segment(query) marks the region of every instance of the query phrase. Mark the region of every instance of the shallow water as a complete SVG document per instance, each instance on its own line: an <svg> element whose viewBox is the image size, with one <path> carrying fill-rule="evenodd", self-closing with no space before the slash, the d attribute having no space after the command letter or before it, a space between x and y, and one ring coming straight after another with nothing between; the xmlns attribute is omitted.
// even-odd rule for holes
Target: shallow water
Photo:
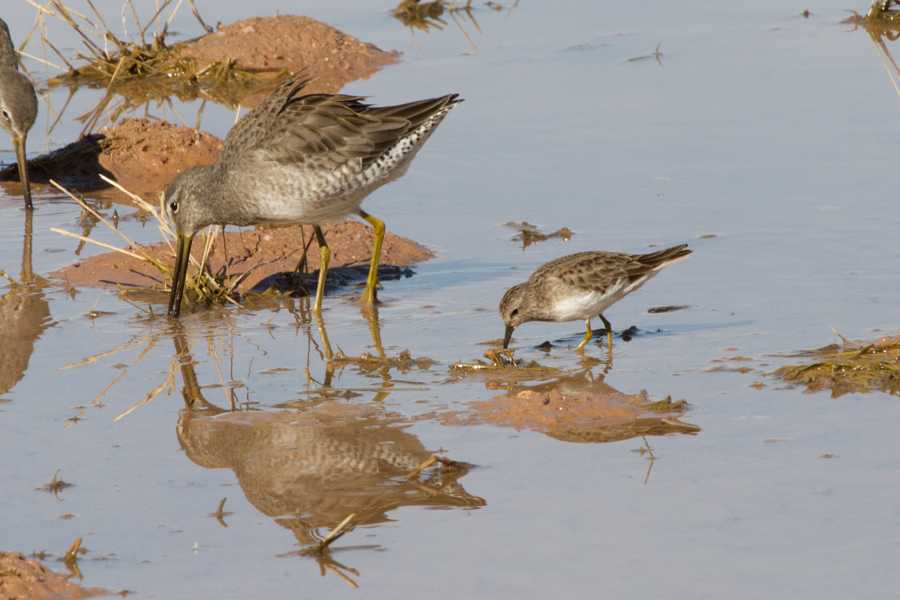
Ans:
<svg viewBox="0 0 900 600"><path fill-rule="evenodd" d="M355 289L325 300L325 335L336 352L377 355L376 334L387 356L429 357L435 365L402 369L350 364L328 373L322 334L303 299L255 312L228 308L191 311L176 322L120 300L114 289L68 289L57 281L20 296L11 285L0 288L2 329L15 339L15 360L4 358L0 414L2 549L51 552L50 567L78 536L89 551L78 560L85 586L133 590L148 598L317 597L355 594L344 580L297 551L355 510L367 514L365 523L336 542L332 557L369 597L570 597L889 598L900 588L894 423L900 415L896 399L881 393L836 398L787 388L764 374L794 360L776 355L837 342L831 328L850 339L872 339L898 328L897 212L891 174L898 153L895 120L898 96L867 32L838 23L859 6L820 1L808 19L798 14L806 7L768 1L747 5L698 2L659 6L519 2L512 11L474 10L481 32L463 22L476 51L450 19L444 30L412 34L390 16L391 3L214 3L200 13L222 23L278 11L305 14L386 49L403 50L405 60L345 89L385 104L457 91L467 100L443 122L403 179L374 193L364 205L393 231L433 247L438 255L407 279L386 282L376 328L353 304ZM696 252L605 313L617 331L635 325L641 332L627 343L617 337L610 366L603 346L586 350L600 364L584 365L572 349L584 334L580 324L524 324L514 335L517 357L576 373L587 367L621 392L687 400L691 408L681 420L701 427L699 434L647 438L655 460L639 452L645 441L570 444L538 433L488 426L450 427L428 415L502 393L483 378L452 376L451 363L476 360L504 330L495 309L504 290L553 257L584 250L638 251L685 242ZM35 193L33 271L44 275L100 250L48 231L51 226L79 233L80 208L43 187ZM25 216L21 199L0 188L0 269L20 277ZM424 475L418 488L399 477L406 467L440 448L449 458L478 466L457 479ZM551 231L567 225L576 235L520 248L503 222L524 220ZM75 138L82 126L66 120L47 138L45 104L28 144L32 154ZM234 113L207 107L203 128L224 137ZM139 242L158 241L157 228L126 217L119 227ZM749 357L750 373L708 371L733 356ZM192 372L212 410L187 412L182 389L197 401ZM57 495L37 490L58 471L71 486ZM5 18L14 32L30 27L30 9ZM97 97L80 92L67 114L76 116ZM691 310L648 315L648 307L684 304ZM197 28L186 10L176 25L192 36ZM98 227L90 236L119 245L117 237ZM653 52L661 39L660 59L627 60ZM534 347L547 339L557 346L548 355ZM354 476L335 464L357 459ZM360 456L389 455L373 467ZM222 522L211 515L226 496Z"/></svg>

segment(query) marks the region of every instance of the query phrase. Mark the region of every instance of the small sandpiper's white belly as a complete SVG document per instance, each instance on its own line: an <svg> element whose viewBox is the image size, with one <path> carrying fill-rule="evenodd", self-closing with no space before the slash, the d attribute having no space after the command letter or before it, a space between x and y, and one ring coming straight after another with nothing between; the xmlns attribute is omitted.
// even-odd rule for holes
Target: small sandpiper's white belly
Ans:
<svg viewBox="0 0 900 600"><path fill-rule="evenodd" d="M623 279L609 287L603 293L584 290L565 285L565 293L560 293L553 305L552 311L556 321L562 322L580 320L589 320L598 316L611 306L633 291L639 288L648 280L658 272L650 271L646 276L634 282L629 284Z"/></svg>
<svg viewBox="0 0 900 600"><path fill-rule="evenodd" d="M610 294L603 294L596 292L577 292L559 298L554 302L552 310L555 321L562 322L580 320L588 320L599 315L619 298L612 299Z"/></svg>

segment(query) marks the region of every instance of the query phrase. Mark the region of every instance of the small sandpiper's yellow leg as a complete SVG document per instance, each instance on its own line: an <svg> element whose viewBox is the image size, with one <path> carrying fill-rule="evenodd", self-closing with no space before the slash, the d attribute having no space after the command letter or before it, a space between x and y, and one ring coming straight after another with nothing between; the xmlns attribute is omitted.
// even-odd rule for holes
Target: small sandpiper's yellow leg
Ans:
<svg viewBox="0 0 900 600"><path fill-rule="evenodd" d="M585 345L591 340L592 336L592 330L590 326L590 320L585 320L587 329L584 340L577 347L575 351L582 352Z"/></svg>
<svg viewBox="0 0 900 600"><path fill-rule="evenodd" d="M360 301L365 304L373 304L376 300L376 286L380 286L377 277L377 273L382 245L385 234L385 228L384 223L368 214L364 210L359 210L359 215L373 226L375 237L371 263L366 285Z"/></svg>
<svg viewBox="0 0 900 600"><path fill-rule="evenodd" d="M607 332L608 346L611 350L612 344L612 332L611 325L604 316L600 313L599 317L603 322Z"/></svg>
<svg viewBox="0 0 900 600"><path fill-rule="evenodd" d="M315 225L314 228L317 238L319 244L320 262L319 276L315 301L313 309L316 314L321 314L321 306L324 293L325 280L328 266L330 259L330 251L325 240L323 233L319 225Z"/></svg>

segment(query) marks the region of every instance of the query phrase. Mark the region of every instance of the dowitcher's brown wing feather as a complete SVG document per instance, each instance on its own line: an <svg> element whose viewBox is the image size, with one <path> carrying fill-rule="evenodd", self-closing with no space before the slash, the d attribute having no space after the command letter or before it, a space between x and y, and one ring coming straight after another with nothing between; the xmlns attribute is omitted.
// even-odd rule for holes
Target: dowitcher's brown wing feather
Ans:
<svg viewBox="0 0 900 600"><path fill-rule="evenodd" d="M242 117L226 136L219 160L219 164L236 165L241 163L240 157L244 153L255 146L270 134L271 127L286 103L314 79L303 71L299 71L290 77L276 88L262 103Z"/></svg>
<svg viewBox="0 0 900 600"><path fill-rule="evenodd" d="M430 118L448 110L448 105L455 104L453 95L391 107L369 107L361 97L338 95L315 94L299 97L290 97L271 121L266 136L247 149L258 157L303 169L336 169L352 159L361 159L360 169L364 169Z"/></svg>

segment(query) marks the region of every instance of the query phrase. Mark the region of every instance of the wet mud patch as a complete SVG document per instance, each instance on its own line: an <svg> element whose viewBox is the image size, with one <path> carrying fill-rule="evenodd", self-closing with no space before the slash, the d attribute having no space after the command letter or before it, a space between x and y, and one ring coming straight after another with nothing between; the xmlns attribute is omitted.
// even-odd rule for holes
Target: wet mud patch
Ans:
<svg viewBox="0 0 900 600"><path fill-rule="evenodd" d="M195 60L200 68L232 60L241 68L253 70L266 69L287 69L293 72L307 69L317 78L306 88L305 93L336 93L348 82L367 78L381 68L399 61L398 51L384 51L371 44L362 42L326 24L307 17L288 15L271 17L255 17L219 28L215 31L180 49L179 57ZM260 92L242 100L242 106L253 108L265 97L267 92Z"/></svg>
<svg viewBox="0 0 900 600"><path fill-rule="evenodd" d="M293 226L274 229L261 228L227 232L218 239L208 261L211 271L229 282L240 280L235 289L239 293L263 293L273 288L281 293L297 289L301 277L292 275L303 253L304 246L314 239L307 254L310 285L314 290L319 263L318 248L310 227ZM67 281L71 286L115 286L135 290L163 289L165 276L155 267L146 261L116 252L111 252L91 257L57 272L51 273L50 277ZM331 252L327 283L330 290L364 280L368 272L374 238L373 229L357 221L350 220L322 227ZM379 275L384 280L412 275L408 267L433 257L432 251L413 241L388 232L384 237ZM153 258L164 264L174 265L174 248L165 242L142 248ZM198 262L202 260L203 249L202 238L198 237L191 252Z"/></svg>
<svg viewBox="0 0 900 600"><path fill-rule="evenodd" d="M165 122L153 122L148 119L124 119L115 126L87 136L50 153L29 161L29 172L33 182L48 183L52 179L65 186L83 193L111 187L100 175L105 176L154 204L158 204L156 193L165 190L173 178L183 170L196 166L214 164L218 159L223 143L218 137L188 127L172 125ZM14 176L18 177L15 163L0 172L0 179ZM127 195L116 191L113 198L118 202L131 203Z"/></svg>
<svg viewBox="0 0 900 600"><path fill-rule="evenodd" d="M848 393L867 393L871 391L879 391L900 397L900 336L886 336L870 342L862 341L852 341L842 338L842 344L832 344L828 346L794 355L812 358L813 362L805 365L780 367L772 375L792 384L806 386L806 393L830 389L834 399Z"/></svg>
<svg viewBox="0 0 900 600"><path fill-rule="evenodd" d="M21 552L0 552L0 600L18 600L49 599L64 600L108 596L113 592L99 588L86 589L68 580L71 576L52 572L35 559L28 560Z"/></svg>

